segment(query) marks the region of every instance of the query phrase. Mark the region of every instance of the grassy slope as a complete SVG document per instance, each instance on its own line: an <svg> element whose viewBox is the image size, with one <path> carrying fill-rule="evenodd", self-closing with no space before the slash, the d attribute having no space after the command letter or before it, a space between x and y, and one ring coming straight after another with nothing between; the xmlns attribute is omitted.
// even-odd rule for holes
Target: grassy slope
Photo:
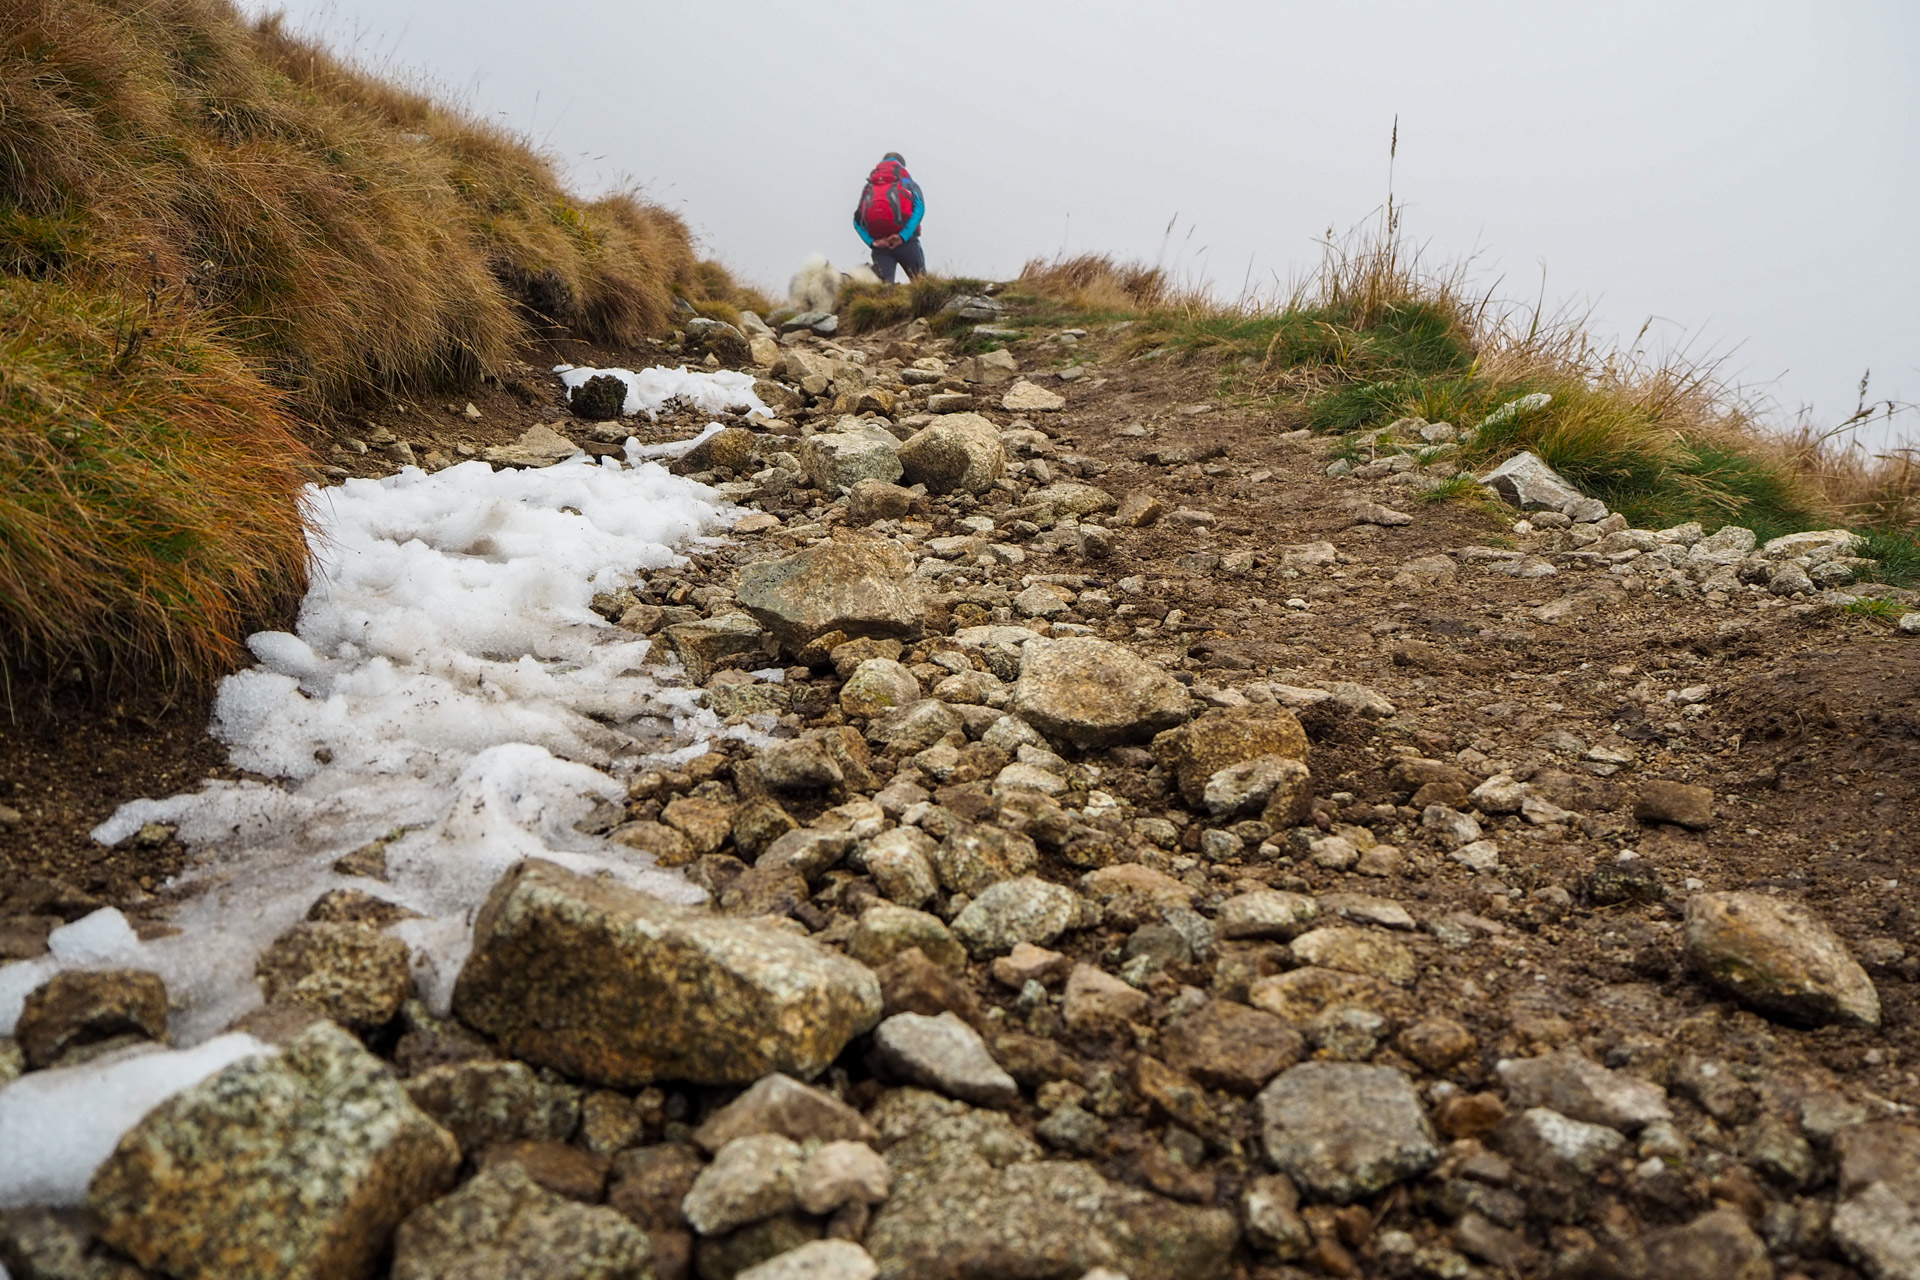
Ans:
<svg viewBox="0 0 1920 1280"><path fill-rule="evenodd" d="M1517 325L1483 299L1463 297L1458 280L1420 275L1392 241L1331 247L1318 277L1281 306L1225 308L1171 288L1156 272L1095 257L1029 264L1015 290L1047 323L1130 321L1130 350L1166 358L1207 359L1220 365L1224 392L1297 405L1315 430L1354 435L1410 415L1469 429L1520 396L1544 391L1553 397L1547 408L1480 431L1460 458L1477 470L1527 448L1639 526L1745 524L1762 537L1839 524L1866 534L1886 582L1920 581L1920 473L1903 459L1876 461L1801 437L1787 441L1764 433L1741 400L1714 381L1711 370L1677 361L1651 368L1593 349L1577 323ZM1445 492L1465 496L1473 487L1458 484Z"/></svg>
<svg viewBox="0 0 1920 1280"><path fill-rule="evenodd" d="M679 217L628 195L583 204L564 193L547 161L514 136L348 67L269 22L250 27L226 0L0 0L0 455L0 699L10 706L53 673L109 693L136 679L201 682L234 662L244 627L298 597L305 571L296 468L307 460L289 414L323 413L371 396L459 383L503 359L530 330L560 330L595 341L623 344L666 329L678 301L715 314L751 302L715 263L701 262Z"/></svg>

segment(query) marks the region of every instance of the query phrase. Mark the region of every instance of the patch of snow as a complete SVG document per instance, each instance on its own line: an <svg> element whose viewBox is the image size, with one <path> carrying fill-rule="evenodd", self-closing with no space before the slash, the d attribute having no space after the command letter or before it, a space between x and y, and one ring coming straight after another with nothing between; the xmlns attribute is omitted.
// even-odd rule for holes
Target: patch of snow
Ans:
<svg viewBox="0 0 1920 1280"><path fill-rule="evenodd" d="M25 994L59 967L109 965L155 969L168 983L175 1043L195 1045L261 1001L252 976L257 955L325 890L357 886L422 914L392 930L411 945L421 992L442 1013L469 943L470 921L500 872L533 854L681 902L700 901L701 890L638 852L574 828L599 803L621 801L628 773L701 755L715 736L755 734L751 728L726 729L649 659L650 640L608 624L589 608L594 594L685 562L678 548L710 540L739 515L718 494L647 461L575 458L547 468L494 470L482 461L308 490L313 575L294 633L258 633L247 642L259 664L222 681L211 730L253 780L207 782L199 792L127 803L93 832L95 840L117 845L151 822L170 824L195 857L173 887L186 892L167 920L179 933L140 944L116 913L100 913L58 932L55 955L0 970L0 1035L11 1029ZM387 883L338 874L332 863L375 840L384 842Z"/></svg>
<svg viewBox="0 0 1920 1280"><path fill-rule="evenodd" d="M730 410L776 416L753 392L754 378L747 373L723 370L712 372L689 371L684 365L676 369L654 367L638 372L621 368L599 368L562 364L555 367L571 397L573 391L595 376L610 375L621 379L628 387L622 411L628 417L644 412L652 420L669 401L678 399L700 413L717 414Z"/></svg>
<svg viewBox="0 0 1920 1280"><path fill-rule="evenodd" d="M0 1210L32 1206L77 1207L84 1205L90 1180L121 1139L151 1108L241 1059L276 1051L249 1034L235 1033L215 1037L191 1049L169 1050L157 1046L129 1049L82 1065L27 1073L0 1089L0 1179Z"/></svg>

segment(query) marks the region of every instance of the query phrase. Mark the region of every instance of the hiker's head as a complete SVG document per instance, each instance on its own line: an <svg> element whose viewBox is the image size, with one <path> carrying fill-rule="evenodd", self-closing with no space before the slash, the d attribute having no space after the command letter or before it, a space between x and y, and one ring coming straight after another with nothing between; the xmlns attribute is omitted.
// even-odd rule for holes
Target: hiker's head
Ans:
<svg viewBox="0 0 1920 1280"><path fill-rule="evenodd" d="M882 163L890 161L897 163L905 167L904 157L899 153L890 151L883 156Z"/></svg>

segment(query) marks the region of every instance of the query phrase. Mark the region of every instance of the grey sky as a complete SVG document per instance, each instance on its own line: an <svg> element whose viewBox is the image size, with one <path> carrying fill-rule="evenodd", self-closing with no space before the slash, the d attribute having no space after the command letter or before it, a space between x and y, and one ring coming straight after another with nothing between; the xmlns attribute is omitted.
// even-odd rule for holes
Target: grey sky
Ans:
<svg viewBox="0 0 1920 1280"><path fill-rule="evenodd" d="M933 269L1006 278L1030 257L1089 250L1154 261L1177 214L1165 264L1230 296L1310 268L1318 235L1364 220L1385 198L1390 127L1401 121L1394 185L1409 231L1436 265L1474 255L1476 280L1531 299L1545 267L1547 300L1594 306L1598 332L1631 335L1656 316L1648 343L1733 353L1727 368L1772 394L1784 422L1806 403L1823 424L1846 416L1865 367L1876 398L1920 399L1920 6L1905 0L1811 3L1353 3L790 3L662 4L579 0L563 8L481 0L290 0L289 19L370 64L426 78L546 145L588 191L631 181L685 215L710 251L748 278L775 289L810 251L850 266L863 252L848 223L862 177L884 150L902 150L929 197L924 240Z"/></svg>

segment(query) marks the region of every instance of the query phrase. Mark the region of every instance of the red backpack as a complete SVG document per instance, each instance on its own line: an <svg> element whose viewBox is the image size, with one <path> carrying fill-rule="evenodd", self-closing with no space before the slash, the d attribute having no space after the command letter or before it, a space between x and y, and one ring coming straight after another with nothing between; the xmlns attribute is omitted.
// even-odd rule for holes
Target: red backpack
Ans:
<svg viewBox="0 0 1920 1280"><path fill-rule="evenodd" d="M881 238L899 233L911 219L915 208L913 193L908 184L909 176L903 165L894 161L882 161L870 174L861 198L858 211L861 224L871 235Z"/></svg>

